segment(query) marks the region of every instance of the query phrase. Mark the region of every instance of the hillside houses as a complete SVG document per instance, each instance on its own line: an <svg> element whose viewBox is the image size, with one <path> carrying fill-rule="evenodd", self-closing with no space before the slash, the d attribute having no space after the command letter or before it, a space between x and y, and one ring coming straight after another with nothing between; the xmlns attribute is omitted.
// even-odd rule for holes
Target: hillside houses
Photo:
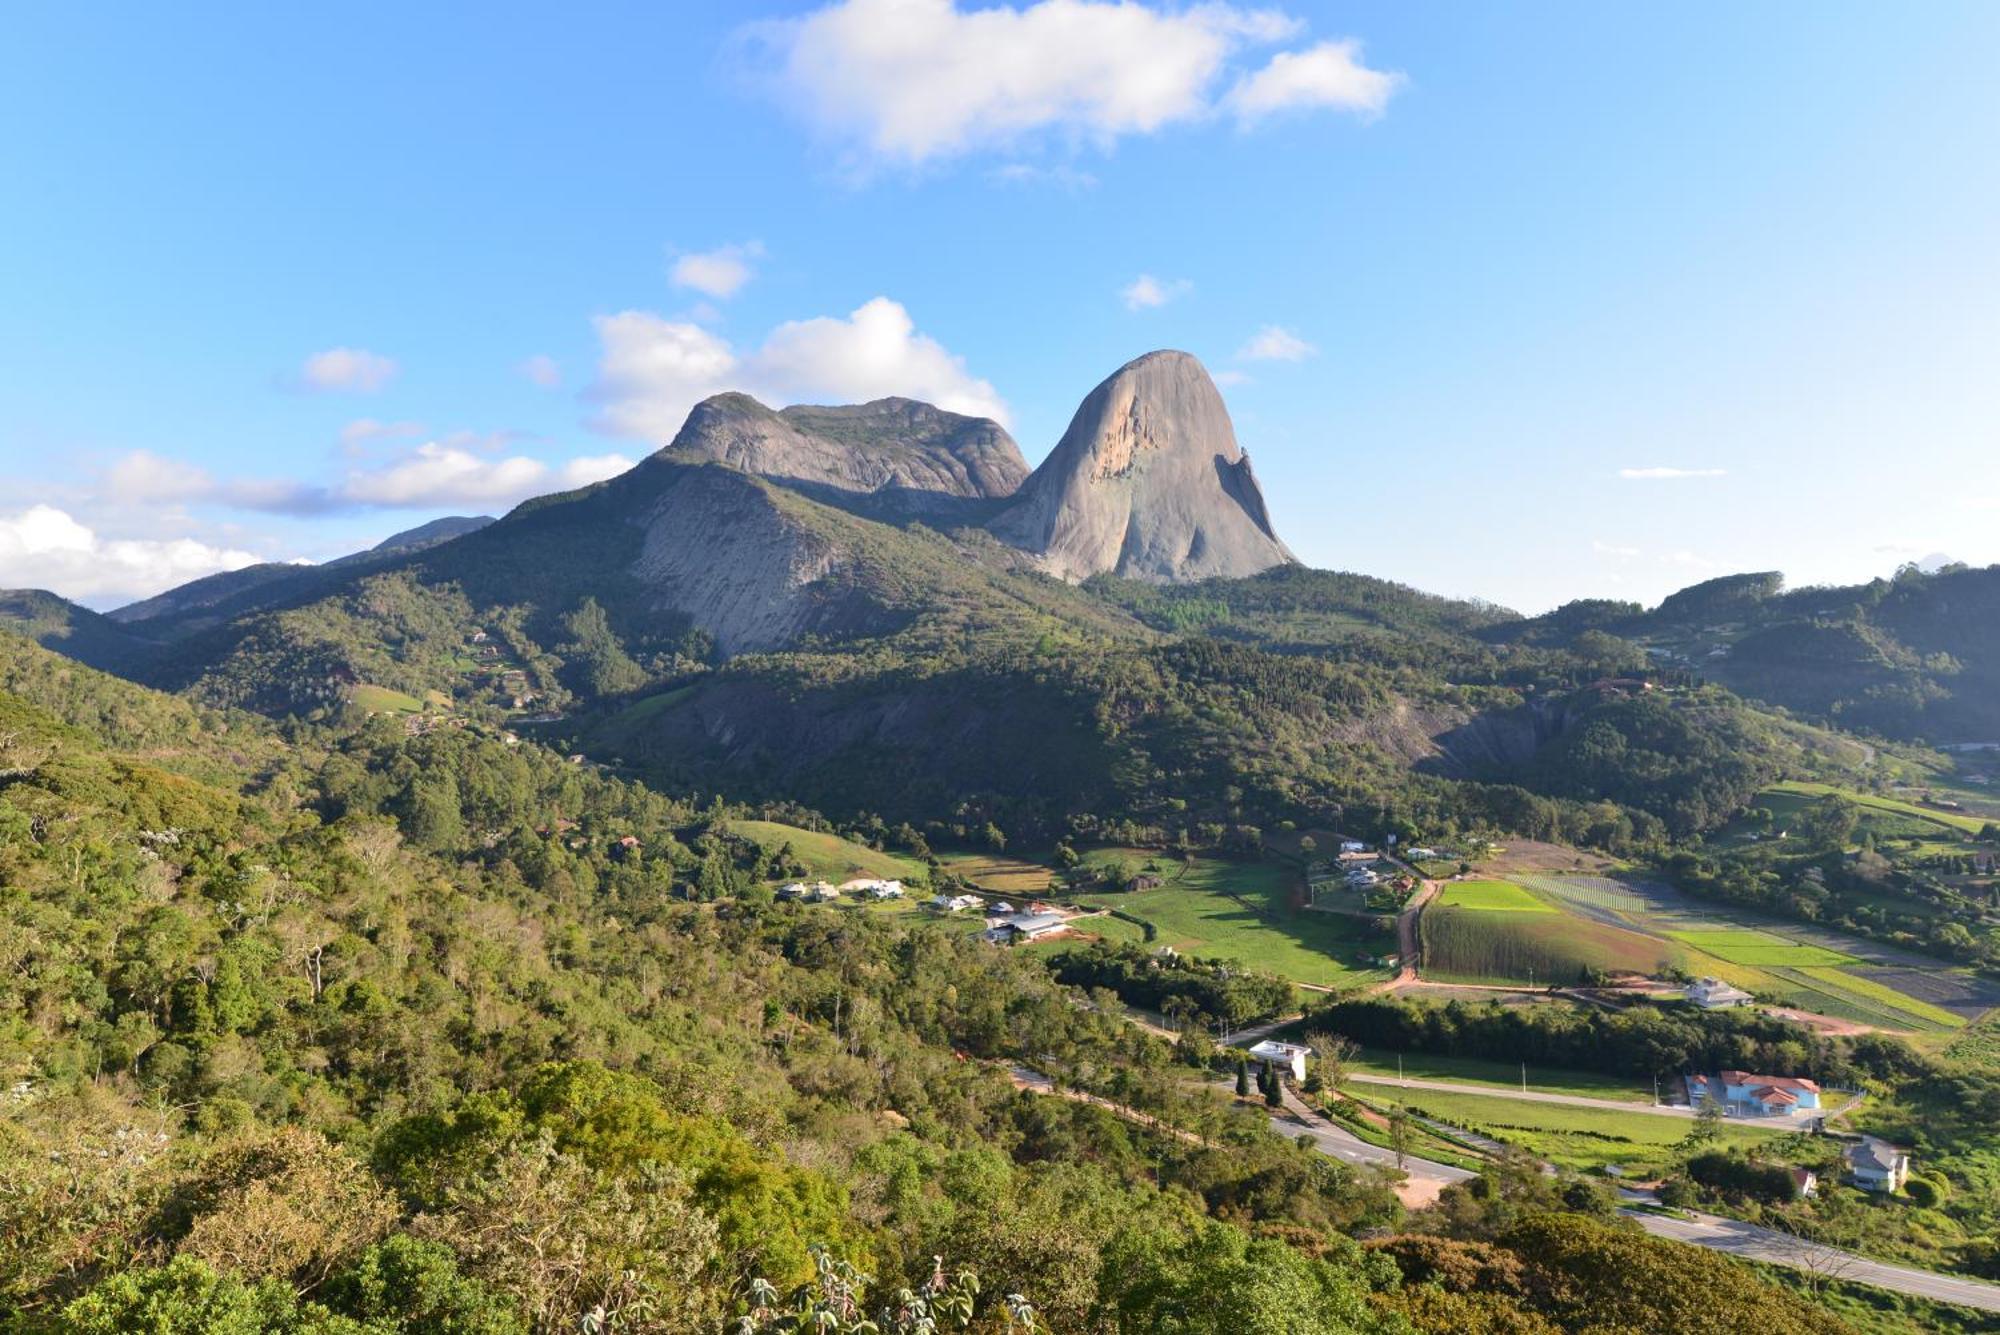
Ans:
<svg viewBox="0 0 2000 1335"><path fill-rule="evenodd" d="M976 896L964 894L956 896L941 892L927 902L930 907L943 913L954 913L983 907L984 901Z"/></svg>

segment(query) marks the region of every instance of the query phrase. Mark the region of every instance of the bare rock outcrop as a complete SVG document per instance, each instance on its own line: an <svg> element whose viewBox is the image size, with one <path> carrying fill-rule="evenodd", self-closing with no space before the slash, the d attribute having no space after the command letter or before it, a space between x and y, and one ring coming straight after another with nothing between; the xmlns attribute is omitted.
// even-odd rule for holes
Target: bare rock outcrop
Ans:
<svg viewBox="0 0 2000 1335"><path fill-rule="evenodd" d="M989 419L960 415L909 399L889 398L852 406L796 406L774 411L744 393L726 393L698 403L663 456L680 463L714 462L785 485L822 501L876 517L939 520L985 517L978 504L1010 497L1029 474L1019 448L1003 428Z"/></svg>
<svg viewBox="0 0 2000 1335"><path fill-rule="evenodd" d="M989 527L1001 539L1036 555L1047 572L1072 582L1105 572L1158 583L1246 576L1295 560L1275 533L1247 456L1239 447L1222 397L1200 361L1186 353L1160 350L1129 363L1093 390L1079 408L1062 440Z"/></svg>

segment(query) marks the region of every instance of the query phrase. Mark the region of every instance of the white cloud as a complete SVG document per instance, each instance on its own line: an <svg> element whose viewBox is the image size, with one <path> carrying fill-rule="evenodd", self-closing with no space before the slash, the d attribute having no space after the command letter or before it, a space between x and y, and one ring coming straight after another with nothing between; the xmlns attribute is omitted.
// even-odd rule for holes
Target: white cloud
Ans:
<svg viewBox="0 0 2000 1335"><path fill-rule="evenodd" d="M1636 559L1643 554L1640 549L1628 546L1620 546L1597 540L1592 543L1593 551L1600 555L1615 557L1621 559Z"/></svg>
<svg viewBox="0 0 2000 1335"><path fill-rule="evenodd" d="M1724 477L1728 470L1719 468L1635 467L1619 469L1618 477L1625 480L1676 480Z"/></svg>
<svg viewBox="0 0 2000 1335"><path fill-rule="evenodd" d="M383 421L371 418L359 418L344 425L339 434L342 451L352 456L365 452L372 443L380 440L415 437L423 434L424 428L421 423L412 421Z"/></svg>
<svg viewBox="0 0 2000 1335"><path fill-rule="evenodd" d="M1254 361L1279 361L1294 362L1301 361L1315 354L1317 349L1291 331L1277 325L1267 325L1260 329L1235 355L1239 360Z"/></svg>
<svg viewBox="0 0 2000 1335"><path fill-rule="evenodd" d="M1006 421L1008 409L990 382L969 375L962 360L931 338L916 331L912 318L900 303L878 296L857 309L845 320L824 317L779 325L754 360L755 379L793 397L829 396L840 401L862 401L893 395L925 400L949 411Z"/></svg>
<svg viewBox="0 0 2000 1335"><path fill-rule="evenodd" d="M602 350L598 378L586 395L600 405L591 426L612 435L661 442L672 439L694 403L725 388L738 367L737 358L727 341L692 323L668 320L650 312L629 311L595 320Z"/></svg>
<svg viewBox="0 0 2000 1335"><path fill-rule="evenodd" d="M561 384L562 376L560 367L553 357L543 354L536 354L526 358L517 365L517 372L525 379L541 388L553 388Z"/></svg>
<svg viewBox="0 0 2000 1335"><path fill-rule="evenodd" d="M1045 167L1015 161L996 167L988 173L988 179L997 184L1026 187L1044 185L1054 186L1073 193L1094 188L1100 183L1098 177L1092 173L1061 164Z"/></svg>
<svg viewBox="0 0 2000 1335"><path fill-rule="evenodd" d="M1219 387L1233 387L1251 383L1253 379L1249 374L1240 370L1231 368L1226 368L1212 373L1211 378Z"/></svg>
<svg viewBox="0 0 2000 1335"><path fill-rule="evenodd" d="M397 363L389 358L364 349L338 347L307 356L299 371L299 382L305 389L316 392L374 393L385 387L398 371Z"/></svg>
<svg viewBox="0 0 2000 1335"><path fill-rule="evenodd" d="M511 505L535 495L587 485L630 469L634 461L619 454L577 457L554 465L525 455L498 456L513 433L476 434L462 431L438 440L426 441L374 466L354 465L337 483L325 484L284 479L218 479L198 466L140 451L122 457L101 475L99 495L109 502L126 505L201 504L304 517L371 508L441 508L459 506Z"/></svg>
<svg viewBox="0 0 2000 1335"><path fill-rule="evenodd" d="M635 310L596 320L602 351L598 379L586 395L600 406L591 425L610 434L662 443L674 437L694 403L723 390L739 390L774 403L809 401L855 402L896 395L925 400L952 411L1007 421L1008 407L991 384L968 373L963 360L917 329L905 307L887 297L876 297L843 319L823 317L778 325L756 351L740 355L725 339L696 325Z"/></svg>
<svg viewBox="0 0 2000 1335"><path fill-rule="evenodd" d="M811 125L874 159L908 166L1048 136L1107 147L1121 137L1211 117L1226 106L1246 120L1282 106L1331 105L1374 111L1394 86L1373 92L1364 76L1392 79L1360 67L1349 44L1329 43L1295 55L1296 64L1246 74L1233 63L1246 49L1294 38L1303 25L1276 11L1218 2L1168 8L1131 0L1044 0L963 10L952 0L837 0L799 18L751 25L741 33L763 82ZM1235 73L1233 91L1218 99L1217 88Z"/></svg>
<svg viewBox="0 0 2000 1335"><path fill-rule="evenodd" d="M1191 290L1193 284L1187 279L1163 281L1149 274L1142 273L1131 283L1122 289L1120 295L1127 308L1134 311L1160 307Z"/></svg>
<svg viewBox="0 0 2000 1335"><path fill-rule="evenodd" d="M1331 108L1378 116L1402 81L1402 75L1367 68L1360 61L1360 44L1353 40L1323 42L1304 51L1276 53L1264 67L1238 82L1225 101L1241 125L1253 125L1274 114L1285 111Z"/></svg>
<svg viewBox="0 0 2000 1335"><path fill-rule="evenodd" d="M0 586L46 588L68 598L106 605L142 598L196 578L257 563L259 558L250 552L213 546L190 538L166 539L105 539L61 509L38 504L22 512L0 516Z"/></svg>
<svg viewBox="0 0 2000 1335"><path fill-rule="evenodd" d="M672 266L670 277L674 285L695 290L715 299L728 299L743 287L753 275L752 260L763 256L762 243L752 242L728 245L705 252L692 252L679 255Z"/></svg>
<svg viewBox="0 0 2000 1335"><path fill-rule="evenodd" d="M438 442L427 442L397 461L380 469L351 472L335 493L339 500L351 505L409 508L438 508L465 505L511 505L535 495L583 486L625 472L634 462L617 454L573 459L557 469L524 455L497 459Z"/></svg>

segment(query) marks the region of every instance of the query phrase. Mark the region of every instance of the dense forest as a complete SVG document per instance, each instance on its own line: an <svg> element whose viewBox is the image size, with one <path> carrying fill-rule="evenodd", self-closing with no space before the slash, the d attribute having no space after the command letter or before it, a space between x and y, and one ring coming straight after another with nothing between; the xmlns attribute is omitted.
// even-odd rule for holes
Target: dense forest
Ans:
<svg viewBox="0 0 2000 1335"><path fill-rule="evenodd" d="M1406 1216L1383 1178L1291 1144L1227 1100L1181 1052L1063 986L1038 960L921 924L774 904L754 888L771 856L725 835L735 806L689 804L469 727L409 736L386 719L275 726L142 691L9 638L0 639L0 1054L0 1321L9 1331L610 1331L763 1330L1574 1331L1663 1327L1836 1331L1840 1321L1724 1259L1630 1234L1593 1195L1550 1182L1497 1180L1433 1215ZM1013 1067L1028 1066L1099 1102L1018 1091Z"/></svg>

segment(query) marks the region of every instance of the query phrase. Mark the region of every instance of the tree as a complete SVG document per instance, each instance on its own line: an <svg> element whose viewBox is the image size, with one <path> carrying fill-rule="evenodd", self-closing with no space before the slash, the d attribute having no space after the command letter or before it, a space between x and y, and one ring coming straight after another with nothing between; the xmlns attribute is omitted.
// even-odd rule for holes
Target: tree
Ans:
<svg viewBox="0 0 2000 1335"><path fill-rule="evenodd" d="M1281 1107L1283 1102L1283 1094L1282 1077L1273 1069L1267 1066L1267 1077L1268 1081L1265 1091L1265 1101L1268 1107L1275 1108Z"/></svg>
<svg viewBox="0 0 2000 1335"><path fill-rule="evenodd" d="M1235 1090L1237 1098L1249 1098L1251 1088L1249 1066L1247 1058L1238 1057Z"/></svg>
<svg viewBox="0 0 2000 1335"><path fill-rule="evenodd" d="M1389 1115L1389 1132L1390 1146L1395 1156L1396 1165L1400 1171L1406 1167L1413 1138L1410 1114L1405 1106L1399 1103L1393 1107Z"/></svg>

